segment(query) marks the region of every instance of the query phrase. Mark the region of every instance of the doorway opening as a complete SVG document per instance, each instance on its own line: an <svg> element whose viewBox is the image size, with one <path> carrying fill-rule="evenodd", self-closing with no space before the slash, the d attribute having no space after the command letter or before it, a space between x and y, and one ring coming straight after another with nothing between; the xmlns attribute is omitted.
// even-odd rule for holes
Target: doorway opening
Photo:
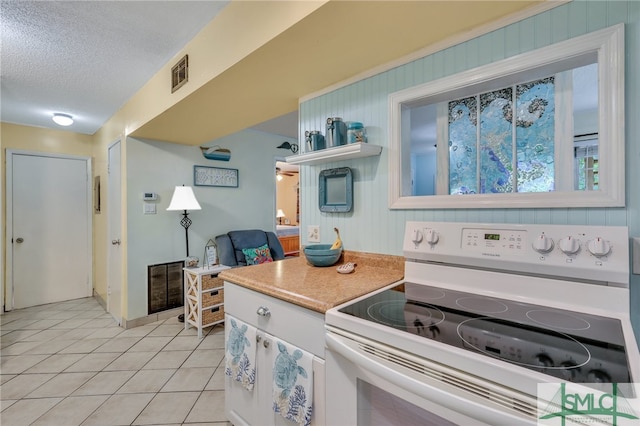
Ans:
<svg viewBox="0 0 640 426"><path fill-rule="evenodd" d="M300 190L299 169L299 165L292 165L282 161L276 161L276 210L275 214L276 222L276 233L283 247L286 256L298 256L300 249Z"/></svg>

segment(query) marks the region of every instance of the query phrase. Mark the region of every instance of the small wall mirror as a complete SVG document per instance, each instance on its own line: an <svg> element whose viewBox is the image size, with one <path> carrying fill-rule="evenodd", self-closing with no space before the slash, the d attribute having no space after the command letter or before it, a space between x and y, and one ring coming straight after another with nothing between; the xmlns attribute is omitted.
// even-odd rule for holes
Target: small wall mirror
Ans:
<svg viewBox="0 0 640 426"><path fill-rule="evenodd" d="M507 208L624 206L624 25L612 27L398 92L390 95L390 170L395 171L390 178L390 208Z"/></svg>
<svg viewBox="0 0 640 426"><path fill-rule="evenodd" d="M319 175L319 209L323 212L331 212L335 213L352 211L353 205L353 181L351 169L346 167L330 169L321 171Z"/></svg>

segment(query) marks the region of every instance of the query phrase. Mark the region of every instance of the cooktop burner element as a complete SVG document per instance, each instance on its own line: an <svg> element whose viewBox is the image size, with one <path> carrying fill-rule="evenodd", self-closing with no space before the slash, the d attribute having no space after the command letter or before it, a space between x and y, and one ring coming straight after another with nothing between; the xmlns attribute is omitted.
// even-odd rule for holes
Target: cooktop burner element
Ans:
<svg viewBox="0 0 640 426"><path fill-rule="evenodd" d="M398 327L404 325L404 318L399 315L399 311L403 308L399 305L404 305L400 302L380 302L373 304L367 308L367 314L373 321L392 326L393 327Z"/></svg>
<svg viewBox="0 0 640 426"><path fill-rule="evenodd" d="M578 331L579 330L586 330L590 328L590 323L583 318L570 314L562 312L558 312L545 309L546 310L532 310L527 312L525 316L538 324L558 329Z"/></svg>
<svg viewBox="0 0 640 426"><path fill-rule="evenodd" d="M485 330L491 330L496 334L510 333L502 328L510 326L503 322L489 317L480 317L462 321L457 328L457 332L465 347L468 346L485 355L497 358L532 369L559 370L565 370L578 369L588 364L591 358L591 353L584 345L574 338L566 334L557 332L550 332L543 339L542 345L548 345L549 340L555 340L555 344L562 346L564 351L570 354L569 358L558 365L554 365L553 361L547 353L541 351L533 356L522 356L521 352L512 348L510 352L504 353L495 345L482 345L475 336L478 329Z"/></svg>
<svg viewBox="0 0 640 426"><path fill-rule="evenodd" d="M444 320L444 314L435 306L420 303L420 304L409 302L402 300L390 300L374 303L368 307L366 312L370 320L396 328L407 330L414 329L420 331L426 327L437 325ZM412 319L408 321L405 316L407 311L412 312Z"/></svg>

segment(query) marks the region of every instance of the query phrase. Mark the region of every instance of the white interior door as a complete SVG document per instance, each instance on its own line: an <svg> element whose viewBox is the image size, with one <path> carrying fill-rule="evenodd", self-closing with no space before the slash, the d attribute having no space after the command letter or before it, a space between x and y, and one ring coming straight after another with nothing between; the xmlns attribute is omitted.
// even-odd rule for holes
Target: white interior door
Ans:
<svg viewBox="0 0 640 426"><path fill-rule="evenodd" d="M11 151L7 151L7 264L8 274L7 305L15 309L92 296L92 257L90 160L86 158Z"/></svg>
<svg viewBox="0 0 640 426"><path fill-rule="evenodd" d="M108 214L108 236L109 238L107 278L108 283L107 296L107 309L120 325L122 318L122 260L121 227L121 144L119 140L108 148L108 204L107 208Z"/></svg>

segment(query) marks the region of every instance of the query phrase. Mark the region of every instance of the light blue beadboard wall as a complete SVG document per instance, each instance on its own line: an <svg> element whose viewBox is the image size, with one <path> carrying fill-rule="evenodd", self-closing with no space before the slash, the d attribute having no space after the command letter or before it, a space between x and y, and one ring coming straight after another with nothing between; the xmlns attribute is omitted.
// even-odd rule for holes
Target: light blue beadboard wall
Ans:
<svg viewBox="0 0 640 426"><path fill-rule="evenodd" d="M324 134L326 117L341 117L346 121L361 121L366 125L370 143L384 147L381 156L301 167L301 229L305 230L307 225L320 225L322 242L332 242L335 236L332 228L339 227L346 250L401 255L404 225L407 220L442 221L608 225L627 225L631 236L640 236L640 1L575 1L393 69L303 102L300 106L301 131L318 129ZM388 95L399 90L456 73L613 25L625 22L626 68L626 208L522 209L389 210L388 205ZM318 208L318 174L322 169L350 166L354 174L354 210L346 214L321 213ZM640 342L640 276L631 275L631 311L636 337ZM306 235L303 231L301 244L307 244Z"/></svg>

